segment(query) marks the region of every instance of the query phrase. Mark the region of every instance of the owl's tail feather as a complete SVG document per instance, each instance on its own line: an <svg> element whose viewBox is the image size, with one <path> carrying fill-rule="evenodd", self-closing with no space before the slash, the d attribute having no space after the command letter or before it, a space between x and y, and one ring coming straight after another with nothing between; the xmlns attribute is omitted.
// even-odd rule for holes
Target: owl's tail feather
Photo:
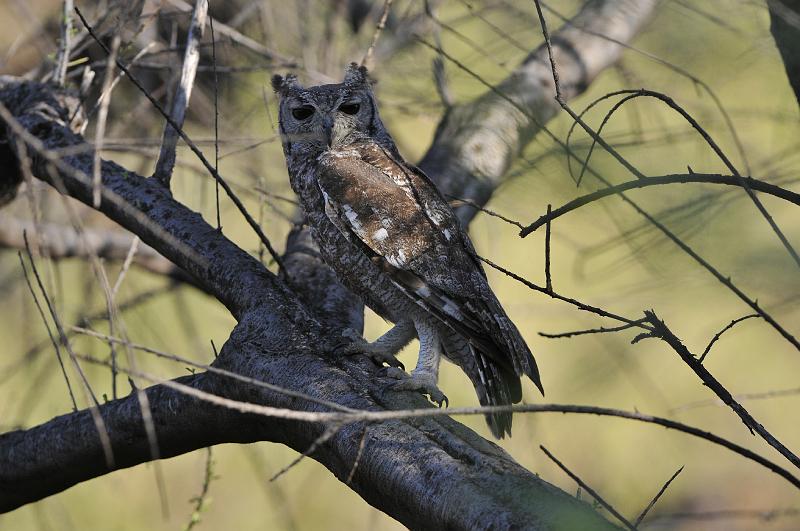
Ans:
<svg viewBox="0 0 800 531"><path fill-rule="evenodd" d="M483 354L455 331L443 331L442 342L447 357L459 365L470 378L474 386L481 406L504 406L520 402L522 398L520 378L511 367L503 367L494 362L492 358ZM489 414L485 416L488 425L492 433L496 438L501 439L511 435L512 413L508 411Z"/></svg>

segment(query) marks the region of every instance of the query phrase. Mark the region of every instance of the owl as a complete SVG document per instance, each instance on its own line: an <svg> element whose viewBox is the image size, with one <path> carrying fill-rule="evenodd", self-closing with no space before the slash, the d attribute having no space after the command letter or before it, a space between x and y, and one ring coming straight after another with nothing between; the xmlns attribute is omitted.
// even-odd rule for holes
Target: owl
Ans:
<svg viewBox="0 0 800 531"><path fill-rule="evenodd" d="M392 389L422 392L440 406L448 401L437 385L439 364L442 356L459 366L473 383L481 405L506 405L522 401L521 378L525 374L543 392L538 369L530 350L493 293L467 233L461 228L458 218L431 180L419 169L403 159L380 118L366 68L351 63L342 83L303 88L294 75L272 77L272 86L280 98L279 125L291 185L300 200L321 255L345 285L394 327L371 344L350 330L344 353L362 353L387 366L384 373L394 379L389 385ZM420 344L417 366L408 374L394 356L415 337ZM510 435L513 416L508 411L485 416L495 438Z"/></svg>

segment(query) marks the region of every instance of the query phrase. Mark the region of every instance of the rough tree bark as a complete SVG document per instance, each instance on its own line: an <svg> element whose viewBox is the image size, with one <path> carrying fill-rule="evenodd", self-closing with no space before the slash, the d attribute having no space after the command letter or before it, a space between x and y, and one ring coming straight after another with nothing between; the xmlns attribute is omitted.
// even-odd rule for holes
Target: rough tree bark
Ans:
<svg viewBox="0 0 800 531"><path fill-rule="evenodd" d="M431 407L422 397L407 393L382 392L384 381L376 374L377 368L364 358L335 358L324 353L342 327L363 328L361 304L339 284L314 254L306 233L300 230L290 233L285 261L294 291L192 211L174 200L163 186L105 160L102 165L103 199L100 210L187 273L228 308L238 323L213 366L354 409L371 411ZM311 455L343 481L352 473L361 436L366 433L362 455L348 486L372 505L412 528L612 529L612 525L586 505L522 468L501 449L446 416L345 425ZM100 406L114 453L114 470L224 442L276 441L305 452L326 429L323 424L261 415L208 402L196 393L203 392L231 400L304 412L331 411L331 407L206 372L147 388L160 455L152 456L135 394ZM545 75L546 53L541 46L498 88L529 111L524 115L491 92L471 103L450 109L423 164L446 193L485 202L515 157L556 109L551 82ZM112 471L105 463L101 442L89 411L63 415L37 427L0 434L0 511L7 511ZM86 204L92 204L92 152L67 125L70 114L50 87L5 79L0 86L0 100L19 125L6 123L0 156L7 157L18 142L26 143L34 175ZM657 2L597 0L588 3L572 23L554 34L557 60L570 96L580 93L595 75L618 59L621 47L578 30L579 26L627 42L642 28ZM79 146L57 163L43 151ZM13 172L3 172L0 181L19 180ZM176 383L196 392L189 396Z"/></svg>

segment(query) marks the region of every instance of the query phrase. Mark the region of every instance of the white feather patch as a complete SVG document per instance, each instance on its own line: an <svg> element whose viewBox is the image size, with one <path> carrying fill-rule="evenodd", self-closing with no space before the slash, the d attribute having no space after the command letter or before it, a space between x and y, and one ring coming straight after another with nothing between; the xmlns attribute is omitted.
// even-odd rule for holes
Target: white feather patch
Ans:
<svg viewBox="0 0 800 531"><path fill-rule="evenodd" d="M357 232L361 232L362 227L357 214L348 204L342 204L345 215L350 223Z"/></svg>
<svg viewBox="0 0 800 531"><path fill-rule="evenodd" d="M385 228L381 228L379 229L373 233L373 239L379 242L383 241L384 240L389 236L388 232Z"/></svg>

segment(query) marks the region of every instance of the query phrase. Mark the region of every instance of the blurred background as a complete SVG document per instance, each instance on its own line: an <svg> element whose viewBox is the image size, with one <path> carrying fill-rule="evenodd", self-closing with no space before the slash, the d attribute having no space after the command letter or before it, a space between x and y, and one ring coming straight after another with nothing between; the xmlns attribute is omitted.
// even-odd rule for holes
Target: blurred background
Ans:
<svg viewBox="0 0 800 531"><path fill-rule="evenodd" d="M216 45L207 27L186 129L207 155L214 152L215 87L218 94L220 169L277 247L282 248L295 210L276 127L277 112L268 77L294 70L305 84L338 82L349 61L360 61L371 40L384 3L364 0L211 1ZM740 171L797 191L800 162L798 107L771 35L765 2L665 0L646 30L630 44L660 60L629 50L570 105L577 110L610 90L644 87L669 94L709 131ZM696 438L627 420L558 414L516 415L513 438L498 443L525 467L568 492L588 497L537 448L541 443L625 515L634 519L676 469L685 467L642 526L649 529L800 529L800 498L790 484L754 463ZM668 417L716 433L784 465L783 458L749 432L662 341L632 343L633 331L549 340L538 335L615 325L529 289L490 269L490 283L537 356L549 402L614 407ZM610 196L554 221L552 228L552 272L555 291L632 318L652 308L694 353L700 353L718 330L751 310L618 198ZM418 43L414 35L441 40L443 49L492 84L501 80L543 40L534 5L530 0L396 1L374 54L372 71L384 120L407 160L420 160L444 111L430 67L437 53ZM368 505L314 461L306 459L274 482L268 479L298 455L282 445L260 444L214 446L207 504L199 515L197 529L402 529L401 525ZM800 333L798 268L740 188L694 184L651 187L628 194L733 281L796 336ZM129 529L185 529L207 475L206 450L116 472L0 517L0 528L10 530ZM35 426L73 408L54 352L23 277L16 249L0 249L0 335L5 343L0 361L0 430ZM800 354L761 319L748 319L721 336L704 365L787 447L800 450ZM236 323L221 304L196 289L134 266L121 285L117 299L130 340L208 364ZM680 117L653 99L629 102L604 129L604 137L646 174L727 172L705 143ZM556 206L599 187L589 176L577 188L567 169L564 151L541 135L526 148L487 207L525 225ZM193 3L146 1L142 18L129 22L119 54L149 89L166 104L177 80ZM63 6L57 0L4 0L0 5L0 74L35 75L54 65ZM153 173L164 121L127 80L120 80L111 99L103 156L144 175ZM105 298L87 261L68 259L37 261L63 321L74 324L96 315L91 327L105 332ZM480 213L469 228L479 254L544 285L544 230L520 240L517 227ZM214 182L181 143L172 184L175 197L216 223ZM224 234L277 270L231 202L221 198L220 213ZM91 111L98 97L107 62L98 45L88 43L82 58L69 66L68 80L77 87L86 65L97 73L86 100ZM472 386L455 366L443 365L440 386L455 407L478 404ZM792 243L800 245L798 207L761 193L761 200ZM447 84L454 102L465 102L486 90L474 77L446 61ZM46 221L66 224L63 200L38 181L32 191ZM187 366L136 353L140 368L166 378L186 374ZM596 149L592 164L617 183L633 179L609 156ZM33 217L25 192L0 212L0 223ZM97 395L112 396L110 371L87 365L85 369ZM103 358L110 354L106 342L76 335L75 350ZM86 207L77 208L87 226L113 230L114 224ZM365 337L376 338L390 326L368 310ZM75 2L95 22L108 11L104 2ZM572 122L562 113L548 125L563 140ZM595 129L613 103L605 102L585 115ZM568 18L579 9L581 2L563 1L550 6ZM585 155L591 140L580 131L572 136L573 147ZM490 438L482 417L459 419ZM714 96L722 103L741 142L740 150ZM400 357L407 367L416 363L414 343ZM525 402L543 402L533 386L526 386ZM105 263L110 279L116 279L121 263ZM552 31L562 23L549 9L545 14ZM118 378L119 395L131 391L127 380ZM85 134L94 139L96 110ZM713 94L681 72L697 76Z"/></svg>

